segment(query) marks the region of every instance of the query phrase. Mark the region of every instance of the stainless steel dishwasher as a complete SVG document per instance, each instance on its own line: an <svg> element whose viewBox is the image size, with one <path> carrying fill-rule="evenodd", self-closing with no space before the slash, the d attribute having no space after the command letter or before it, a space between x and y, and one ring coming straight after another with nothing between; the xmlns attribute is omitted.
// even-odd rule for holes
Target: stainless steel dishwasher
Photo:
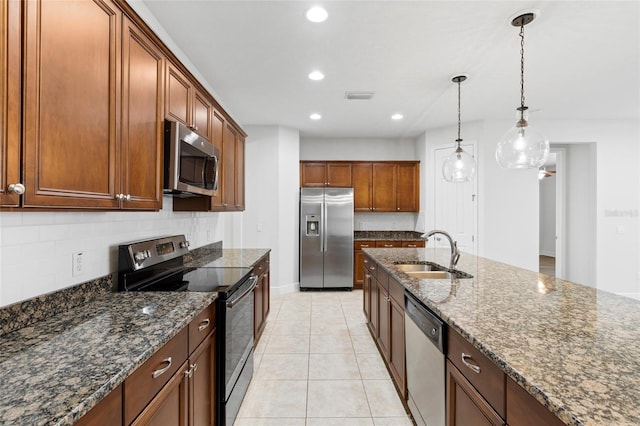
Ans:
<svg viewBox="0 0 640 426"><path fill-rule="evenodd" d="M445 362L444 343L446 328L441 320L426 308L410 292L405 292L405 326L406 362L408 397L408 405L417 425L436 426L445 426Z"/></svg>

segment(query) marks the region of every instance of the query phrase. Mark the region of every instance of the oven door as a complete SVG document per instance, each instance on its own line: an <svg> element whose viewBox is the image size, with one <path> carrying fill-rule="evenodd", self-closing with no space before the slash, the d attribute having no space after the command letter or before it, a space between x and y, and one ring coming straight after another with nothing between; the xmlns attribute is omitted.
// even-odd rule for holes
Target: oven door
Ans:
<svg viewBox="0 0 640 426"><path fill-rule="evenodd" d="M252 275L245 282L224 301L225 316L224 367L224 395L227 424L235 418L253 375L253 292L258 281L258 276Z"/></svg>

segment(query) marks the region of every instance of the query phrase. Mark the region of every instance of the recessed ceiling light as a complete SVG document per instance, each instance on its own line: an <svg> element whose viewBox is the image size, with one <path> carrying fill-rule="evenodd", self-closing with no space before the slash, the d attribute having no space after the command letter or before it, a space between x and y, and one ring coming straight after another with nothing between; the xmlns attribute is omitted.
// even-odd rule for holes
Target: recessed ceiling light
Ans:
<svg viewBox="0 0 640 426"><path fill-rule="evenodd" d="M402 120L404 118L402 114L398 113L396 113L391 116L392 121L393 120Z"/></svg>
<svg viewBox="0 0 640 426"><path fill-rule="evenodd" d="M310 115L310 119L315 120L320 120L322 118L321 114L317 113L314 113Z"/></svg>
<svg viewBox="0 0 640 426"><path fill-rule="evenodd" d="M327 11L321 7L317 6L311 8L307 11L306 16L309 21L317 23L325 21L327 19L328 15Z"/></svg>
<svg viewBox="0 0 640 426"><path fill-rule="evenodd" d="M322 72L318 71L314 71L310 73L309 72L308 78L312 80L317 81L324 79L324 75Z"/></svg>

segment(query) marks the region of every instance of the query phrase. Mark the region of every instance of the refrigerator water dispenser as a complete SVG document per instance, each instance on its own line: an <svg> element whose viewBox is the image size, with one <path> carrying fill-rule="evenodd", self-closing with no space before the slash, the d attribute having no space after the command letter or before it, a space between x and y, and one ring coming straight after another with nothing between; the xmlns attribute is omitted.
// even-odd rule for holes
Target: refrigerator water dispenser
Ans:
<svg viewBox="0 0 640 426"><path fill-rule="evenodd" d="M306 225L306 235L309 236L319 236L319 216L315 215L307 215L306 217L305 215Z"/></svg>

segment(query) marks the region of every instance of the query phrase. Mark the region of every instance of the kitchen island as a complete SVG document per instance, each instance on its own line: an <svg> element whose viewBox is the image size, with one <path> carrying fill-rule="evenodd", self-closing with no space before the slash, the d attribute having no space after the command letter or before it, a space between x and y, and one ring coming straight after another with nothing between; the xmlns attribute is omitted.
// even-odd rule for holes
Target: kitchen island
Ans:
<svg viewBox="0 0 640 426"><path fill-rule="evenodd" d="M415 279L401 271L395 264L428 261L445 266L449 265L450 253L448 249L382 249L363 249L366 254L457 332L564 423L570 425L640 425L640 328L640 302L630 299L490 260L463 253L456 268L474 276L470 279L442 280Z"/></svg>

